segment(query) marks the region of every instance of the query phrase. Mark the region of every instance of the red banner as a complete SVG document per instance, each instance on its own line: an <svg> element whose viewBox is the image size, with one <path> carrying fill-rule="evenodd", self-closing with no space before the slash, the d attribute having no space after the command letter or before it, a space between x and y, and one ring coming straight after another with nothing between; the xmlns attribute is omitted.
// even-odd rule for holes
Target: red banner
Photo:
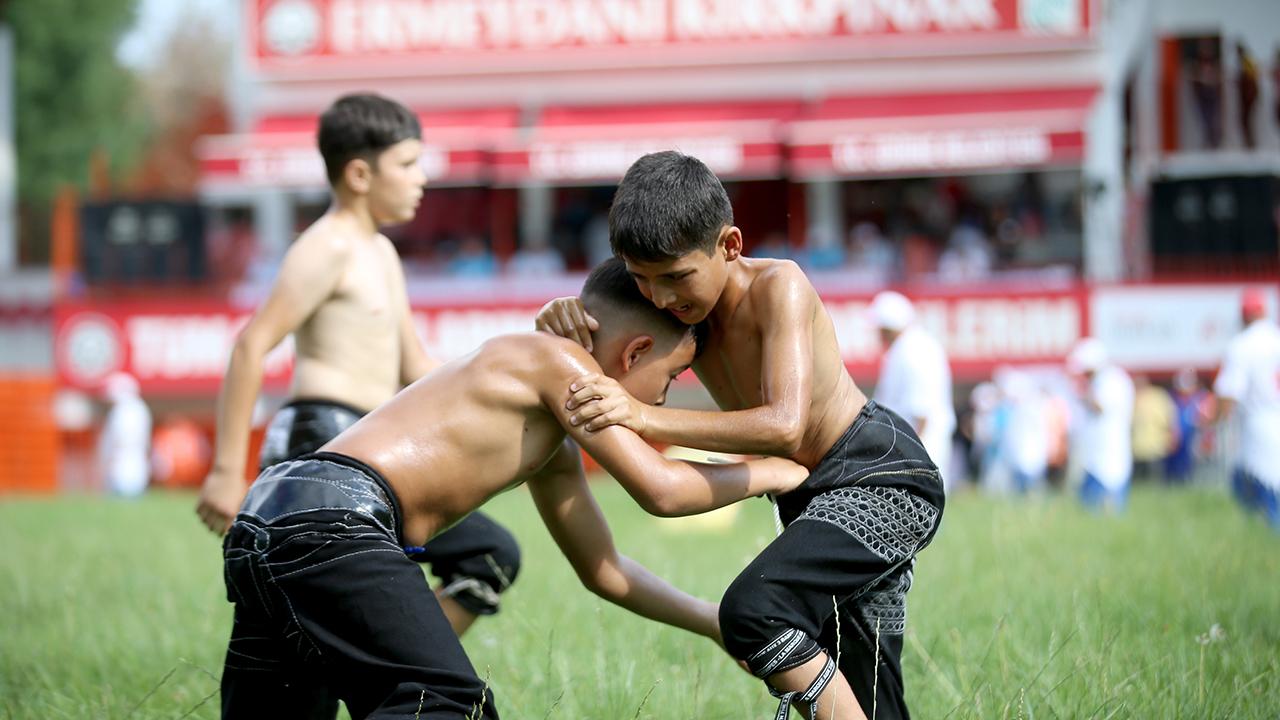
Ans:
<svg viewBox="0 0 1280 720"><path fill-rule="evenodd" d="M237 332L247 320L249 313L226 305L175 302L74 304L61 306L56 311L55 356L59 379L68 386L92 391L113 371L124 370L136 376L146 393L204 395L217 392ZM916 296L919 321L948 347L954 374L961 379L986 379L997 365L1058 363L1085 332L1085 291L1071 289L1059 291L956 292ZM414 308L416 325L430 355L446 360L461 356L495 335L531 330L539 302L516 300L506 303L500 300L470 305L419 305ZM823 299L835 325L846 363L857 377L870 380L875 376L879 353L877 333L864 316L870 293L825 293ZM291 368L292 342L289 338L267 358L265 385L278 390L286 386Z"/></svg>
<svg viewBox="0 0 1280 720"><path fill-rule="evenodd" d="M804 54L821 54L834 47L864 53L906 46L929 52L988 50L993 42L1018 42L1032 49L1087 37L1094 21L1090 0L249 0L248 45L258 69L271 75L346 74L376 66L400 73L413 60L438 61L421 69L427 75L528 70L532 61L545 69L595 67L580 64L590 58L620 60L644 58L659 64L689 60L755 62L761 48L780 47Z"/></svg>

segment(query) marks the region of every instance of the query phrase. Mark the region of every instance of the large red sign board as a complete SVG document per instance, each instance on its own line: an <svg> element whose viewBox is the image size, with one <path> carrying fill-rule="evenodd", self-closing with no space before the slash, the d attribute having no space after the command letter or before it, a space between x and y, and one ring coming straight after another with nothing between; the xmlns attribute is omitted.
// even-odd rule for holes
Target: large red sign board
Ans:
<svg viewBox="0 0 1280 720"><path fill-rule="evenodd" d="M558 67L600 67L593 59L615 63L643 59L648 63L759 61L761 52L772 47L819 58L833 48L865 54L905 48L932 54L990 48L993 41L1018 43L1027 48L1060 46L1063 40L1087 39L1094 21L1091 0L248 0L248 44L255 66L264 73L303 76L313 73L350 75L377 66L397 74L447 75L476 72L505 72ZM405 65L412 60L429 61L421 65Z"/></svg>
<svg viewBox="0 0 1280 720"><path fill-rule="evenodd" d="M200 395L217 392L237 332L248 319L248 311L221 304L174 300L170 302L70 304L59 306L56 313L55 360L60 381L67 386L93 391L109 373L122 370L135 375L146 393ZM1042 291L932 293L915 297L920 322L946 345L957 378L986 379L998 365L1058 363L1086 331L1086 293L1080 289ZM497 301L463 305L418 305L414 307L415 322L429 354L445 360L461 356L497 334L530 331L540 303L517 298L509 302ZM865 316L871 293L825 293L823 301L834 322L847 367L859 378L874 379L879 356L878 335ZM267 359L265 385L281 390L288 382L292 356L291 341L286 339Z"/></svg>

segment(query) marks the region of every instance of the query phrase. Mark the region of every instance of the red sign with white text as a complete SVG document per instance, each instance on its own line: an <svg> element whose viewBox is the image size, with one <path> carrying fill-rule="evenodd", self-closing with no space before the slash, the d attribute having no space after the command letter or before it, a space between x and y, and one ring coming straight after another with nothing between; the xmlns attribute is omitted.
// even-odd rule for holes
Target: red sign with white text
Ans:
<svg viewBox="0 0 1280 720"><path fill-rule="evenodd" d="M124 370L137 377L145 393L189 395L214 394L219 387L236 334L250 313L218 303L173 302L72 304L56 308L55 357L59 378L64 385L93 391L113 371ZM924 295L915 298L920 322L947 347L955 376L960 379L986 379L997 365L1058 363L1085 332L1086 293L1075 289L1060 291L964 292ZM495 335L532 330L534 317L541 303L519 300L506 303L499 301L466 305L415 305L415 322L429 354L444 360L460 357ZM874 379L879 357L878 335L865 316L871 294L827 293L822 297L835 326L847 366L858 378ZM267 358L265 386L278 390L287 386L292 360L292 339L288 339Z"/></svg>
<svg viewBox="0 0 1280 720"><path fill-rule="evenodd" d="M364 72L376 66L401 74L408 60L435 61L418 69L427 75L598 67L592 60L616 62L643 58L659 64L681 62L755 62L761 48L778 47L819 55L833 48L866 54L902 47L935 53L990 49L992 42L1019 43L1028 48L1061 46L1061 41L1087 38L1094 21L1091 0L248 0L248 45L257 68L266 74L293 75Z"/></svg>

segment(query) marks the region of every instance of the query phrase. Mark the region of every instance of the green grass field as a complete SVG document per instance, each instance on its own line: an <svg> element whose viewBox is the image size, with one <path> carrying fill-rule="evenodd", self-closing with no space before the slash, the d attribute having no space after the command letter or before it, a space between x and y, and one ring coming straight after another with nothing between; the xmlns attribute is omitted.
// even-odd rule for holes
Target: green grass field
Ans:
<svg viewBox="0 0 1280 720"><path fill-rule="evenodd" d="M916 718L1280 718L1280 536L1239 513L1222 493L1199 489L1176 492L1138 489L1128 514L1118 519L1090 516L1065 497L1015 503L968 495L951 500L942 530L917 567L904 660L908 695ZM231 614L222 589L219 544L198 526L189 495L155 494L138 503L82 497L0 502L0 718L216 718L217 687ZM504 718L623 720L654 718L769 718L774 701L708 641L635 618L584 591L549 539L523 489L498 498L487 510L514 530L525 550L524 567L499 616L479 622L464 642L479 672L489 678ZM715 599L740 568L773 535L771 514L765 501L748 502L728 529L692 531L646 516L610 481L595 484L620 549L686 590ZM1202 645L1215 623L1226 633Z"/></svg>

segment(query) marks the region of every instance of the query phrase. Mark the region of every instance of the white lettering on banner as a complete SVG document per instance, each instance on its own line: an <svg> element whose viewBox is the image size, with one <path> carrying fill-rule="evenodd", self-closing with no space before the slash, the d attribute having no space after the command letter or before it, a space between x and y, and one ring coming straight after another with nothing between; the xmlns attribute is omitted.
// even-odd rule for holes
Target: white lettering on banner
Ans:
<svg viewBox="0 0 1280 720"><path fill-rule="evenodd" d="M220 314L188 315L139 315L128 318L125 325L130 351L130 370L141 381L208 380L222 377L237 333L248 320L248 316L235 316ZM267 355L263 371L269 376L286 372L292 361L294 339L290 336Z"/></svg>
<svg viewBox="0 0 1280 720"><path fill-rule="evenodd" d="M699 158L715 173L730 174L739 171L744 163L744 152L741 144L728 137L700 137L667 140L599 141L584 141L565 143L535 143L531 148L529 156L530 173L537 179L553 179L621 177L636 159L646 154L662 150L674 149Z"/></svg>
<svg viewBox="0 0 1280 720"><path fill-rule="evenodd" d="M1072 298L1036 299L970 299L957 301L950 309L950 324L936 336L942 339L953 359L1009 360L1063 357L1081 336L1081 317L1076 301ZM932 332L938 333L939 328L931 327Z"/></svg>
<svg viewBox="0 0 1280 720"><path fill-rule="evenodd" d="M1035 165L1052 159L1052 142L1044 132L1034 129L992 129L988 130L963 130L939 132L903 132L868 134L841 138L832 147L832 162L837 169L846 172L889 171L912 169L937 169L1010 165Z"/></svg>
<svg viewBox="0 0 1280 720"><path fill-rule="evenodd" d="M1081 336L1081 318L1077 301L1069 297L1036 297L1008 299L919 300L915 305L920 324L944 345L952 361L971 362L1011 362L1044 360L1064 356ZM875 330L866 318L866 301L825 302L833 321L844 359L848 362L872 362L879 356L879 342Z"/></svg>
<svg viewBox="0 0 1280 720"><path fill-rule="evenodd" d="M1166 286L1099 288L1089 298L1092 333L1105 344L1113 360L1124 366L1137 369L1168 369L1190 366L1204 368L1217 366L1230 340L1240 329L1240 299L1246 285L1178 285ZM1274 317L1280 301L1273 286L1265 286L1269 317Z"/></svg>
<svg viewBox="0 0 1280 720"><path fill-rule="evenodd" d="M449 49L516 49L730 39L808 37L885 32L912 33L935 31L963 32L999 29L1003 22L993 0L333 0L329 5L328 29L330 50L338 55L386 54Z"/></svg>
<svg viewBox="0 0 1280 720"><path fill-rule="evenodd" d="M415 323L429 355L447 361L472 351L484 342L499 335L533 331L537 308L517 309L501 308L497 309L448 310L431 313L415 313Z"/></svg>
<svg viewBox="0 0 1280 720"><path fill-rule="evenodd" d="M312 185L323 184L326 179L326 171L322 156L312 147L266 149L256 148L248 150L240 165L239 178L247 183L257 185ZM450 168L449 150L435 145L423 145L420 164L429 180L446 176Z"/></svg>

